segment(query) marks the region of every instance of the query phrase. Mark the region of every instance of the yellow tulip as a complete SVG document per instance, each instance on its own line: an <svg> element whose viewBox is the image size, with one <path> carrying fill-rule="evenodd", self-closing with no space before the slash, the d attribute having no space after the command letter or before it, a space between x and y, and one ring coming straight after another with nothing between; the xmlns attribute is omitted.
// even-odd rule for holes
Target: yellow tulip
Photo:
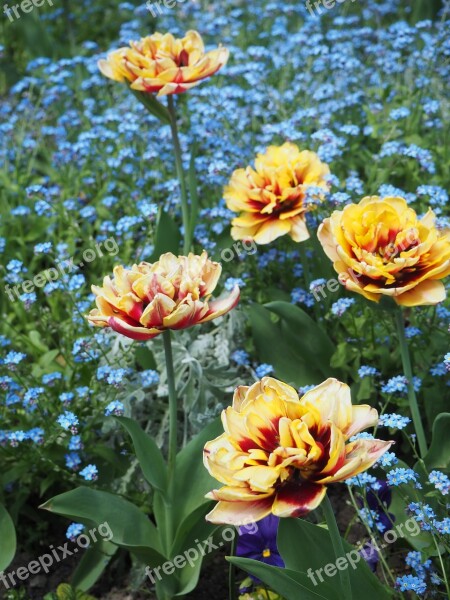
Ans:
<svg viewBox="0 0 450 600"><path fill-rule="evenodd" d="M118 265L114 269L114 278L104 277L103 287L91 286L96 298L97 309L92 310L87 318L95 326L110 327L115 331L135 340L148 340L160 334L167 329L182 329L209 321L225 314L235 307L239 300L240 290L236 285L230 295L224 299L209 301L210 297L216 286L221 273L221 265L208 259L206 251L199 256L191 253L187 256L176 256L171 253L163 254L158 261L152 264L143 262L128 269Z"/></svg>
<svg viewBox="0 0 450 600"><path fill-rule="evenodd" d="M110 53L106 60L99 60L98 65L100 70L106 77L119 82L128 81L134 90L151 93L157 93L158 96L182 93L199 84L202 80L211 76L227 63L229 52L226 48L221 47L206 53L200 33L191 30L187 32L184 38L178 39L169 33L163 34L157 32L138 41L130 41L130 47L123 47Z"/></svg>
<svg viewBox="0 0 450 600"><path fill-rule="evenodd" d="M450 274L450 231L439 231L435 226L435 215L431 209L420 219L412 208L408 207L406 200L400 197L374 197L365 197L359 204L349 204L341 211L336 211L320 225L318 235L325 252L332 261L341 283L349 290L361 294L370 300L378 302L383 295L392 297L399 306L433 305L445 299L446 295L443 283L439 280Z"/></svg>
<svg viewBox="0 0 450 600"><path fill-rule="evenodd" d="M320 161L319 157L313 152L305 150L301 151L295 144L286 143L279 147L270 145L265 154L258 154L255 161L255 168L248 167L235 170L228 185L224 191L224 198L229 209L240 214L232 222L231 236L235 239L251 239L260 244L267 244L287 233L295 242L305 241L309 236L305 221L305 214L309 208L305 201L307 189L312 186L328 190L326 177L330 172L328 166Z"/></svg>
<svg viewBox="0 0 450 600"><path fill-rule="evenodd" d="M359 439L348 443L349 438L364 429L378 423L378 412L367 405L352 405L349 386L330 378L300 398L294 388L273 378L266 377L249 387L236 388L232 406L223 411L222 418L225 433L206 444L204 451L204 464L212 476L225 485L209 493L207 497L219 502L206 518L211 522L238 525L255 522L271 514L280 517L296 517L305 515L320 504L326 493L327 486L354 476L368 469L387 451L393 442L374 439Z"/></svg>

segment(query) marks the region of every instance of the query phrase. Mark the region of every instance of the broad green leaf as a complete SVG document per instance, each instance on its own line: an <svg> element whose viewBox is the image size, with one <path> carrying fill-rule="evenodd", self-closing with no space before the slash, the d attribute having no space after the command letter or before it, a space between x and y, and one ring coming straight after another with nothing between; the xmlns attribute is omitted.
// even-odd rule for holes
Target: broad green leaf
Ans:
<svg viewBox="0 0 450 600"><path fill-rule="evenodd" d="M306 360L319 368L324 376L327 377L338 374L330 366L330 360L335 351L335 347L329 337L317 323L304 311L299 307L287 302L277 301L266 304L265 307L279 316L287 325L287 331L294 335L297 341L296 348L296 352Z"/></svg>
<svg viewBox="0 0 450 600"><path fill-rule="evenodd" d="M177 255L179 251L181 240L181 235L177 224L168 213L161 208L159 212L155 237L154 251L152 256L153 260L158 260L161 255L167 252L172 252Z"/></svg>
<svg viewBox="0 0 450 600"><path fill-rule="evenodd" d="M175 485L175 497L174 512L177 518L177 529L182 524L183 520L187 517L200 506L209 502L205 498L205 494L213 489L218 483L211 477L203 464L203 449L206 442L213 439L223 433L223 429L220 418L218 417L204 429L193 439L189 443L179 454L177 458Z"/></svg>
<svg viewBox="0 0 450 600"><path fill-rule="evenodd" d="M212 503L205 498L206 493L215 487L217 483L209 474L202 463L203 449L206 442L213 439L224 431L218 417L196 436L177 456L174 499L172 513L175 518L176 535L170 554L173 557L177 555L183 555L185 551L196 549L198 541L207 539L217 531L217 526L205 521L205 516L209 510ZM164 575L157 587L172 591L172 596L183 596L191 592L197 584L203 559L202 554L198 551L192 565L188 564L179 569L171 576ZM160 495L156 494L154 508L158 526L164 530L167 526L167 510L171 509L165 505Z"/></svg>
<svg viewBox="0 0 450 600"><path fill-rule="evenodd" d="M63 516L91 527L106 523L110 526L113 536L109 541L130 551L142 560L154 565L162 564L165 560L162 553L159 535L155 527L146 515L130 502L115 494L96 490L82 486L71 491L57 496L44 503L41 508Z"/></svg>
<svg viewBox="0 0 450 600"><path fill-rule="evenodd" d="M428 429L427 424L430 424L430 428L440 414L446 412L448 409L448 397L444 394L441 393L441 382L434 378L427 387L421 391L422 401L422 418L425 428ZM418 356L413 362L413 364L420 364L422 358ZM434 355L433 351L428 346L428 351L429 355ZM440 349L437 354L439 355L443 354L446 350ZM382 373L384 371L380 369Z"/></svg>
<svg viewBox="0 0 450 600"><path fill-rule="evenodd" d="M161 452L153 438L143 431L139 424L132 419L124 417L115 417L115 420L121 424L131 436L136 455L145 478L153 487L165 493L167 486L167 470L165 462Z"/></svg>
<svg viewBox="0 0 450 600"><path fill-rule="evenodd" d="M14 524L8 512L4 506L0 503L0 542L1 540L0 549L0 572L6 569L10 564L15 556L16 548L16 534Z"/></svg>
<svg viewBox="0 0 450 600"><path fill-rule="evenodd" d="M308 577L305 572L297 572L272 566L259 561L244 558L232 557L227 557L228 561L261 580L276 592L280 594L287 600L339 600L343 597L338 595L338 590L334 589L330 584L322 585L320 591L314 587L314 583Z"/></svg>
<svg viewBox="0 0 450 600"><path fill-rule="evenodd" d="M186 549L195 546L195 540L204 540L214 533L218 526L210 523L205 520L206 514L212 509L213 505L212 501L207 501L190 513L183 521L178 528L175 541L172 550L172 556L181 553Z"/></svg>
<svg viewBox="0 0 450 600"><path fill-rule="evenodd" d="M429 470L436 469L450 469L450 437L449 433L450 425L450 413L442 413L437 416L433 424L432 440L431 445L424 459L425 464Z"/></svg>
<svg viewBox="0 0 450 600"><path fill-rule="evenodd" d="M287 383L296 386L318 383L323 380L323 376L319 370L315 369L310 356L307 362L297 353L298 338L294 341L286 339L288 333L281 330L280 324L272 321L271 312L255 302L247 309L252 327L252 335L259 360L272 365L275 370L275 375Z"/></svg>
<svg viewBox="0 0 450 600"><path fill-rule="evenodd" d="M159 119L162 123L166 124L170 124L170 115L166 107L158 101L154 95L129 88L129 89L133 94L145 107L148 111Z"/></svg>
<svg viewBox="0 0 450 600"><path fill-rule="evenodd" d="M309 568L314 572L321 569L320 574L324 581L320 581L319 575L315 576L317 585L314 589L328 598L328 594L324 592L327 584L332 584L335 589L339 586L339 577L337 569L332 578L327 576L323 571L326 565L335 563L337 558L334 552L329 533L326 528L311 523L303 519L295 519L287 518L280 520L278 535L278 548L287 568L299 572L307 572ZM345 553L345 557L353 557L353 563L347 561L354 598L363 598L367 600L382 600L391 597L388 592L372 572L363 558L358 552L355 547L342 540Z"/></svg>
<svg viewBox="0 0 450 600"><path fill-rule="evenodd" d="M111 559L117 551L118 547L114 544L105 540L101 540L86 550L76 568L71 578L71 583L73 587L79 590L86 591L90 589L97 581L100 578Z"/></svg>

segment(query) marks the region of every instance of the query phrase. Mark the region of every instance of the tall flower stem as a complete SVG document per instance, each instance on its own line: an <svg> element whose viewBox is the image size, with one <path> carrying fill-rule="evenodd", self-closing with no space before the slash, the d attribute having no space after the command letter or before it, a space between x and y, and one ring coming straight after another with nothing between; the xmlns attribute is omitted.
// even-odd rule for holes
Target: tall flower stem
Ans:
<svg viewBox="0 0 450 600"><path fill-rule="evenodd" d="M178 134L177 119L174 101L172 95L168 95L168 110L170 117L170 123L172 138L175 159L176 171L180 186L182 216L184 233L183 254L186 255L189 253L191 245L190 234L191 229L189 219L189 208L186 181L182 161L182 152Z"/></svg>
<svg viewBox="0 0 450 600"><path fill-rule="evenodd" d="M409 351L405 331L404 319L402 311L399 307L396 312L396 321L403 367L404 374L407 380L408 388L408 396L410 409L419 447L420 455L423 458L427 452L427 444L419 409L416 394L414 388L413 376Z"/></svg>
<svg viewBox="0 0 450 600"><path fill-rule="evenodd" d="M326 494L322 504L322 505L329 533L330 533L332 544L336 558L337 559L346 555L345 553L341 538L334 513L329 499ZM352 600L352 594L350 578L348 569L344 570L340 570L339 573L342 590L342 597L348 600Z"/></svg>
<svg viewBox="0 0 450 600"><path fill-rule="evenodd" d="M231 562L229 565L229 600L236 600L236 570L234 565ZM234 557L236 553L237 539L238 532L236 531L231 544L231 548L230 555Z"/></svg>
<svg viewBox="0 0 450 600"><path fill-rule="evenodd" d="M309 287L311 282L311 278L309 268L309 264L307 254L307 250L304 242L299 243L299 250L301 261L303 268L303 274L307 289L307 293L310 291Z"/></svg>
<svg viewBox="0 0 450 600"><path fill-rule="evenodd" d="M174 540L173 513L173 505L174 483L176 465L177 449L177 401L171 339L171 331L168 329L163 332L163 337L169 396L169 441L168 464L168 489L166 505L168 514L167 531L167 552L169 553Z"/></svg>

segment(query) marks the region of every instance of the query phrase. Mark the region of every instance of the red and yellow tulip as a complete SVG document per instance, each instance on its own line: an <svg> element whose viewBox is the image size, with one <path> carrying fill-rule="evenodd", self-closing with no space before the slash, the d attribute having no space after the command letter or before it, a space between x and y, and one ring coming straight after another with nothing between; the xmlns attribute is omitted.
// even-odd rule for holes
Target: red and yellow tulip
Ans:
<svg viewBox="0 0 450 600"><path fill-rule="evenodd" d="M119 82L128 81L134 90L157 94L158 96L182 93L199 84L202 80L211 76L227 63L229 52L226 48L221 47L206 53L200 33L192 30L187 32L184 38L178 39L169 33L163 34L157 32L138 41L130 41L130 47L123 47L110 53L106 60L100 60L98 64L100 70L106 77Z"/></svg>
<svg viewBox="0 0 450 600"><path fill-rule="evenodd" d="M440 280L450 274L450 231L439 231L435 225L435 216L431 208L420 220L414 210L408 206L406 200L400 197L374 197L365 197L359 204L349 204L341 211L336 211L320 225L318 233L319 240L339 276L340 282L349 290L361 294L370 300L379 301L382 296L391 296L397 304L405 306L432 305L444 300L446 296L444 285Z"/></svg>
<svg viewBox="0 0 450 600"><path fill-rule="evenodd" d="M305 200L307 188L311 186L328 189L326 177L330 172L328 166L322 162L315 153L307 150L300 151L294 143L286 143L279 147L270 145L264 154L258 154L255 161L255 169L250 166L233 171L230 182L224 191L224 198L229 209L240 214L232 222L231 236L235 239L252 239L258 244L267 244L287 233L296 243L308 239L309 235L305 221L305 214L309 208Z"/></svg>
<svg viewBox="0 0 450 600"><path fill-rule="evenodd" d="M122 266L115 266L113 280L108 276L104 278L103 287L91 286L96 298L97 309L92 310L87 318L95 326L110 327L115 331L135 340L148 340L160 334L167 329L183 329L212 320L227 313L238 304L240 292L236 285L230 295L222 299L210 301L210 297L216 286L221 273L221 264L209 260L205 251L200 255L176 256L170 252L162 255L158 261L152 264L143 262L127 270Z"/></svg>
<svg viewBox="0 0 450 600"><path fill-rule="evenodd" d="M329 484L342 481L368 469L387 451L393 442L374 439L358 439L349 443L349 438L364 429L378 423L378 412L367 405L352 405L349 386L330 378L300 398L294 388L273 378L266 377L249 387L243 386L236 388L232 406L223 411L222 418L225 433L205 445L204 452L204 464L212 476L225 485L209 493L207 497L219 502L207 516L207 520L216 523L239 525L260 520L271 513L280 517L296 517L304 515L317 507L324 497Z"/></svg>

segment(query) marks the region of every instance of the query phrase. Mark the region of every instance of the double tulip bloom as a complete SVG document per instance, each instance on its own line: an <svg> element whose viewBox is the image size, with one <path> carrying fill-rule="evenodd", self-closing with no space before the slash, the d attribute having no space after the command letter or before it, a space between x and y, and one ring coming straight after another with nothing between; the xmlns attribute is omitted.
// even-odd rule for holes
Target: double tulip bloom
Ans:
<svg viewBox="0 0 450 600"><path fill-rule="evenodd" d="M258 244L267 244L282 236L288 234L296 243L308 239L309 235L305 221L305 215L309 207L306 201L307 190L311 186L328 190L326 177L330 172L328 166L322 162L315 153L307 150L300 151L294 143L286 143L279 147L270 145L265 153L256 156L254 169L250 166L235 170L228 185L224 191L224 198L229 209L240 214L232 222L231 236L235 239L252 239Z"/></svg>
<svg viewBox="0 0 450 600"><path fill-rule="evenodd" d="M144 341L153 338L168 329L183 329L212 320L227 313L238 304L240 292L236 285L230 295L223 299L210 301L210 296L216 287L221 273L221 265L208 259L207 252L199 256L191 253L187 256L176 256L171 253L163 254L158 261L152 264L144 262L127 269L121 266L115 266L113 280L108 276L104 278L103 287L91 286L96 298L97 309L92 310L87 318L92 324L103 327L110 327L115 331L131 339Z"/></svg>
<svg viewBox="0 0 450 600"><path fill-rule="evenodd" d="M421 220L402 197L366 197L358 204L347 205L342 211L336 211L322 223L317 234L326 253L331 260L342 284L349 290L361 294L370 300L379 301L383 295L392 297L399 306L433 305L445 299L446 295L443 283L439 280L450 274L450 231L439 231L435 226L435 215L430 209Z"/></svg>
<svg viewBox="0 0 450 600"><path fill-rule="evenodd" d="M225 433L206 444L204 451L204 464L212 476L226 485L209 493L207 497L219 502L206 518L211 522L238 525L257 521L271 514L280 517L296 517L304 515L317 507L323 499L329 484L343 481L368 469L387 451L393 442L364 438L348 443L351 436L377 423L378 415L376 410L367 405L352 406L349 386L334 379L329 379L300 398L293 388L273 378L267 377L249 387L237 387L232 406L223 411L222 418Z"/></svg>
<svg viewBox="0 0 450 600"><path fill-rule="evenodd" d="M138 41L130 41L130 47L124 47L110 53L106 60L100 60L98 64L100 71L107 77L113 80L121 82L126 81L130 83L133 90L151 93L155 93L159 96L182 93L199 84L202 80L211 76L227 63L229 53L226 48L220 47L209 52L205 52L203 41L199 33L195 31L188 31L184 38L178 39L169 33L163 34L157 32Z"/></svg>

